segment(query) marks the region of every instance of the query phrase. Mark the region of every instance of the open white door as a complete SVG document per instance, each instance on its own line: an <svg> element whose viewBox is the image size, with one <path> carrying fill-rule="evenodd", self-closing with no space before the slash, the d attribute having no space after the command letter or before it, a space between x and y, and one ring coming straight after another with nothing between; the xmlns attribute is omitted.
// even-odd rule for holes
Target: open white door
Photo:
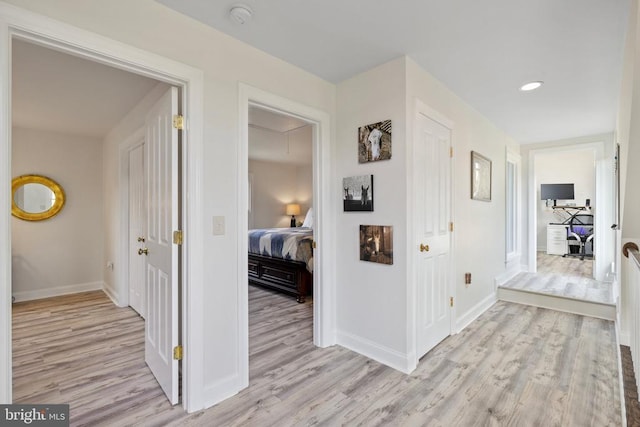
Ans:
<svg viewBox="0 0 640 427"><path fill-rule="evenodd" d="M178 229L179 212L178 151L178 131L173 126L173 118L178 112L178 89L170 88L148 113L146 120L145 159L145 175L147 194L146 248L141 250L142 255L146 255L146 281L147 313L145 325L145 360L172 404L178 403L179 395L179 360L174 360L173 351L178 344L178 287L179 283L178 258L178 245L173 244L173 231Z"/></svg>
<svg viewBox="0 0 640 427"><path fill-rule="evenodd" d="M415 245L417 300L416 308L417 314L417 356L421 357L451 333L450 282L451 278L450 233L451 209L451 130L419 112L416 115L416 134L414 163L415 209Z"/></svg>

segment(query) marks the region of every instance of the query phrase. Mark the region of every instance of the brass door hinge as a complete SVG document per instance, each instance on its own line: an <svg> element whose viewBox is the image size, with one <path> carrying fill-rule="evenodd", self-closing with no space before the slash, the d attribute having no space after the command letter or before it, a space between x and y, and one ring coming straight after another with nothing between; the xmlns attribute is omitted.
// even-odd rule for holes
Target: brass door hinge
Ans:
<svg viewBox="0 0 640 427"><path fill-rule="evenodd" d="M449 227L450 232L453 232L454 230L454 223L452 222L450 222Z"/></svg>
<svg viewBox="0 0 640 427"><path fill-rule="evenodd" d="M173 118L173 126L174 128L179 130L183 130L184 124L184 117L181 115L174 115Z"/></svg>
<svg viewBox="0 0 640 427"><path fill-rule="evenodd" d="M312 248L315 249L316 249L317 246L316 243L315 239L312 243Z"/></svg>
<svg viewBox="0 0 640 427"><path fill-rule="evenodd" d="M181 345L177 345L179 346L174 347L173 352L173 359L178 361L182 360L183 356L183 348Z"/></svg>
<svg viewBox="0 0 640 427"><path fill-rule="evenodd" d="M183 243L183 231L181 230L177 230L173 232L173 243L177 245L182 245Z"/></svg>
<svg viewBox="0 0 640 427"><path fill-rule="evenodd" d="M454 305L454 298L452 297L450 297L450 307L453 307Z"/></svg>
<svg viewBox="0 0 640 427"><path fill-rule="evenodd" d="M450 156L452 159L453 155L453 147L450 146Z"/></svg>

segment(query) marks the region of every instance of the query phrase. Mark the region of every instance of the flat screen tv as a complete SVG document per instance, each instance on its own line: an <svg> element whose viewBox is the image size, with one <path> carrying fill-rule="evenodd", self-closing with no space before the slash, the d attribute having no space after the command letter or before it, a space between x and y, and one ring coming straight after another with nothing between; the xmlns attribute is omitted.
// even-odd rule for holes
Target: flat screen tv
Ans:
<svg viewBox="0 0 640 427"><path fill-rule="evenodd" d="M541 184L541 200L554 200L554 205L556 200L572 200L575 198L574 191L574 184Z"/></svg>

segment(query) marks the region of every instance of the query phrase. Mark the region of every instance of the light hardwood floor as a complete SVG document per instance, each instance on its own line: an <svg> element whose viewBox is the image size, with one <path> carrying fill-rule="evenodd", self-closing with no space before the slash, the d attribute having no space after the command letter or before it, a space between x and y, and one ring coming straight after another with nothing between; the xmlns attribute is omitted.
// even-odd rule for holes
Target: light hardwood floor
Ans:
<svg viewBox="0 0 640 427"><path fill-rule="evenodd" d="M537 265L537 272L545 274L563 274L572 276L576 276L588 278L593 278L593 259L588 258L581 260L577 257L564 257L560 255L549 255L539 250L536 257Z"/></svg>
<svg viewBox="0 0 640 427"><path fill-rule="evenodd" d="M621 410L613 322L503 302L497 303L461 333L445 340L423 358L415 372L408 376L338 346L324 349L315 348L311 342L312 304L297 304L291 298L250 287L250 388L206 411L186 415L180 407L171 408L143 362L143 322L132 310L114 307L104 295L96 292L14 305L14 396L16 403L71 403L71 425L153 425L228 426L349 425L468 426L472 425L547 426L621 426Z"/></svg>

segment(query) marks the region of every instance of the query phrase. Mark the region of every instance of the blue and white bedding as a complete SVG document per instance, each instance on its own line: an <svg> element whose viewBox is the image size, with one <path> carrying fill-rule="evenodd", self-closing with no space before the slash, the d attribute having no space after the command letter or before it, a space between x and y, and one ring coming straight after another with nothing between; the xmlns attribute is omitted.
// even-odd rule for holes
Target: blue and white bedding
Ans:
<svg viewBox="0 0 640 427"><path fill-rule="evenodd" d="M259 229L249 230L249 253L255 254L288 260L300 261L305 263L309 272L313 272L313 251L312 247L313 237L313 229L309 228L300 227L298 228L281 228Z"/></svg>

